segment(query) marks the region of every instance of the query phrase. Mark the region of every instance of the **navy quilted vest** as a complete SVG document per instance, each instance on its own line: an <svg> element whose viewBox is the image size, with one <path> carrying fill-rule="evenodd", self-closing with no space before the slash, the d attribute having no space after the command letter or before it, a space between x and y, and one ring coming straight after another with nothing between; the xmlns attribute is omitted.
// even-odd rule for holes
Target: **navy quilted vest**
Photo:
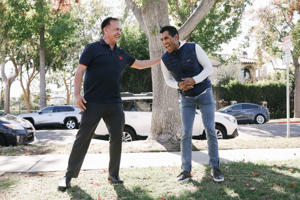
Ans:
<svg viewBox="0 0 300 200"><path fill-rule="evenodd" d="M179 82L184 78L190 78L196 76L204 69L198 61L195 48L195 43L185 43L184 45L177 50L175 50L171 53L167 52L163 54L162 59L165 65L177 82ZM211 83L208 77L201 82L195 85L192 89L185 91L180 90L180 93L185 96L196 96L200 94L205 90L210 87L211 87Z"/></svg>

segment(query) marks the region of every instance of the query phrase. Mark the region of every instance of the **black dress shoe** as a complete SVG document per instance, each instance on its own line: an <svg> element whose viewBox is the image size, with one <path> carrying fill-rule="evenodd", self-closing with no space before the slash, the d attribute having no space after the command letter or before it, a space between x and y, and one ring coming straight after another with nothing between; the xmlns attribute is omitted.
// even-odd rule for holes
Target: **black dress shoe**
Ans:
<svg viewBox="0 0 300 200"><path fill-rule="evenodd" d="M58 190L63 191L64 191L71 186L70 183L72 178L67 176L63 177L59 182L58 186Z"/></svg>
<svg viewBox="0 0 300 200"><path fill-rule="evenodd" d="M119 178L121 177L117 176L109 176L108 178L108 182L111 184L123 184L124 181Z"/></svg>

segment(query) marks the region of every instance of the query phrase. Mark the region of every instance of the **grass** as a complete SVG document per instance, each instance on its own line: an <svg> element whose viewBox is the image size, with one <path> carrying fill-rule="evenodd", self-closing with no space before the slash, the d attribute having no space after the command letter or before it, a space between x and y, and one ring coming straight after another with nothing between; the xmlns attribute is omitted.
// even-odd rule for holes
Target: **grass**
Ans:
<svg viewBox="0 0 300 200"><path fill-rule="evenodd" d="M300 199L300 160L268 162L248 163L241 162L222 164L221 167L226 180L222 183L214 183L210 175L208 166L198 165L193 166L193 177L192 181L185 183L180 183L176 182L176 176L180 171L180 167L134 168L121 169L120 175L125 181L124 185L113 185L107 184L107 170L97 170L81 171L80 176L76 179L72 180L72 188L63 193L56 190L58 180L63 176L63 172L54 172L27 174L29 173L8 173L0 176L0 199L10 200L13 199L28 199L32 200L49 199L73 199L71 200L94 199L151 200L155 199L160 200L166 199L175 200L180 200L195 199L199 200L234 199L243 199L254 200L261 199L265 200Z"/></svg>
<svg viewBox="0 0 300 200"><path fill-rule="evenodd" d="M223 140L219 140L219 150L238 149L247 149L270 148L300 148L300 137L288 138L258 138L241 138L237 137L237 138ZM12 147L0 147L0 156L11 156L32 155L55 154L68 154L71 152L72 144L58 145L52 145L23 145ZM128 143L124 143L122 148L122 152L136 153L137 152L167 152L168 150L162 145L154 141L142 140ZM88 153L107 153L109 149L108 145L108 141L101 141L93 139L88 151ZM193 151L202 150L207 150L207 140L193 140ZM179 152L179 149L174 150Z"/></svg>
<svg viewBox="0 0 300 200"><path fill-rule="evenodd" d="M7 146L9 147L0 147L0 155L5 156L14 156L31 155L40 155L47 154L54 151L53 150L54 147L50 146L32 145L29 144L30 145Z"/></svg>

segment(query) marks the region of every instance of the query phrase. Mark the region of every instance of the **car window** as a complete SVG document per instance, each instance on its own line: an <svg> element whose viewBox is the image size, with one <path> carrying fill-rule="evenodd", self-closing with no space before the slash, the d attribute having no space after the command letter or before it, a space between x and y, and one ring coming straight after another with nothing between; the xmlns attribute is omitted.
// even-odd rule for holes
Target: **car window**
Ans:
<svg viewBox="0 0 300 200"><path fill-rule="evenodd" d="M135 103L135 107L137 111L149 112L152 111L152 100L148 99L146 100L136 100Z"/></svg>
<svg viewBox="0 0 300 200"><path fill-rule="evenodd" d="M234 105L230 108L233 110L241 110L242 108L242 106L240 105Z"/></svg>
<svg viewBox="0 0 300 200"><path fill-rule="evenodd" d="M257 109L259 106L251 104L243 104L242 107L244 109Z"/></svg>
<svg viewBox="0 0 300 200"><path fill-rule="evenodd" d="M135 111L136 109L134 105L134 101L123 101L123 107L124 111Z"/></svg>
<svg viewBox="0 0 300 200"><path fill-rule="evenodd" d="M136 99L134 100L123 100L123 107L124 111L133 111L148 112L152 111L152 100L150 99Z"/></svg>
<svg viewBox="0 0 300 200"><path fill-rule="evenodd" d="M63 108L65 108L65 111L70 112L74 111L75 109L73 107L67 106Z"/></svg>
<svg viewBox="0 0 300 200"><path fill-rule="evenodd" d="M54 108L54 112L70 112L74 111L74 108L69 106L58 106Z"/></svg>
<svg viewBox="0 0 300 200"><path fill-rule="evenodd" d="M47 107L43 109L40 111L43 113L52 113L53 111L53 107Z"/></svg>

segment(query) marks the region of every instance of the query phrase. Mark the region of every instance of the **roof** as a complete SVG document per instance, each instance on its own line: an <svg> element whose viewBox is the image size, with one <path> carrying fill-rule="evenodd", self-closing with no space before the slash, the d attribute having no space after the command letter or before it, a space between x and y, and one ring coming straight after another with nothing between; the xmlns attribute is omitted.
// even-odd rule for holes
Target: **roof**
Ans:
<svg viewBox="0 0 300 200"><path fill-rule="evenodd" d="M255 64L257 61L257 59L247 57L243 56L239 57L238 57L241 63L250 64Z"/></svg>

